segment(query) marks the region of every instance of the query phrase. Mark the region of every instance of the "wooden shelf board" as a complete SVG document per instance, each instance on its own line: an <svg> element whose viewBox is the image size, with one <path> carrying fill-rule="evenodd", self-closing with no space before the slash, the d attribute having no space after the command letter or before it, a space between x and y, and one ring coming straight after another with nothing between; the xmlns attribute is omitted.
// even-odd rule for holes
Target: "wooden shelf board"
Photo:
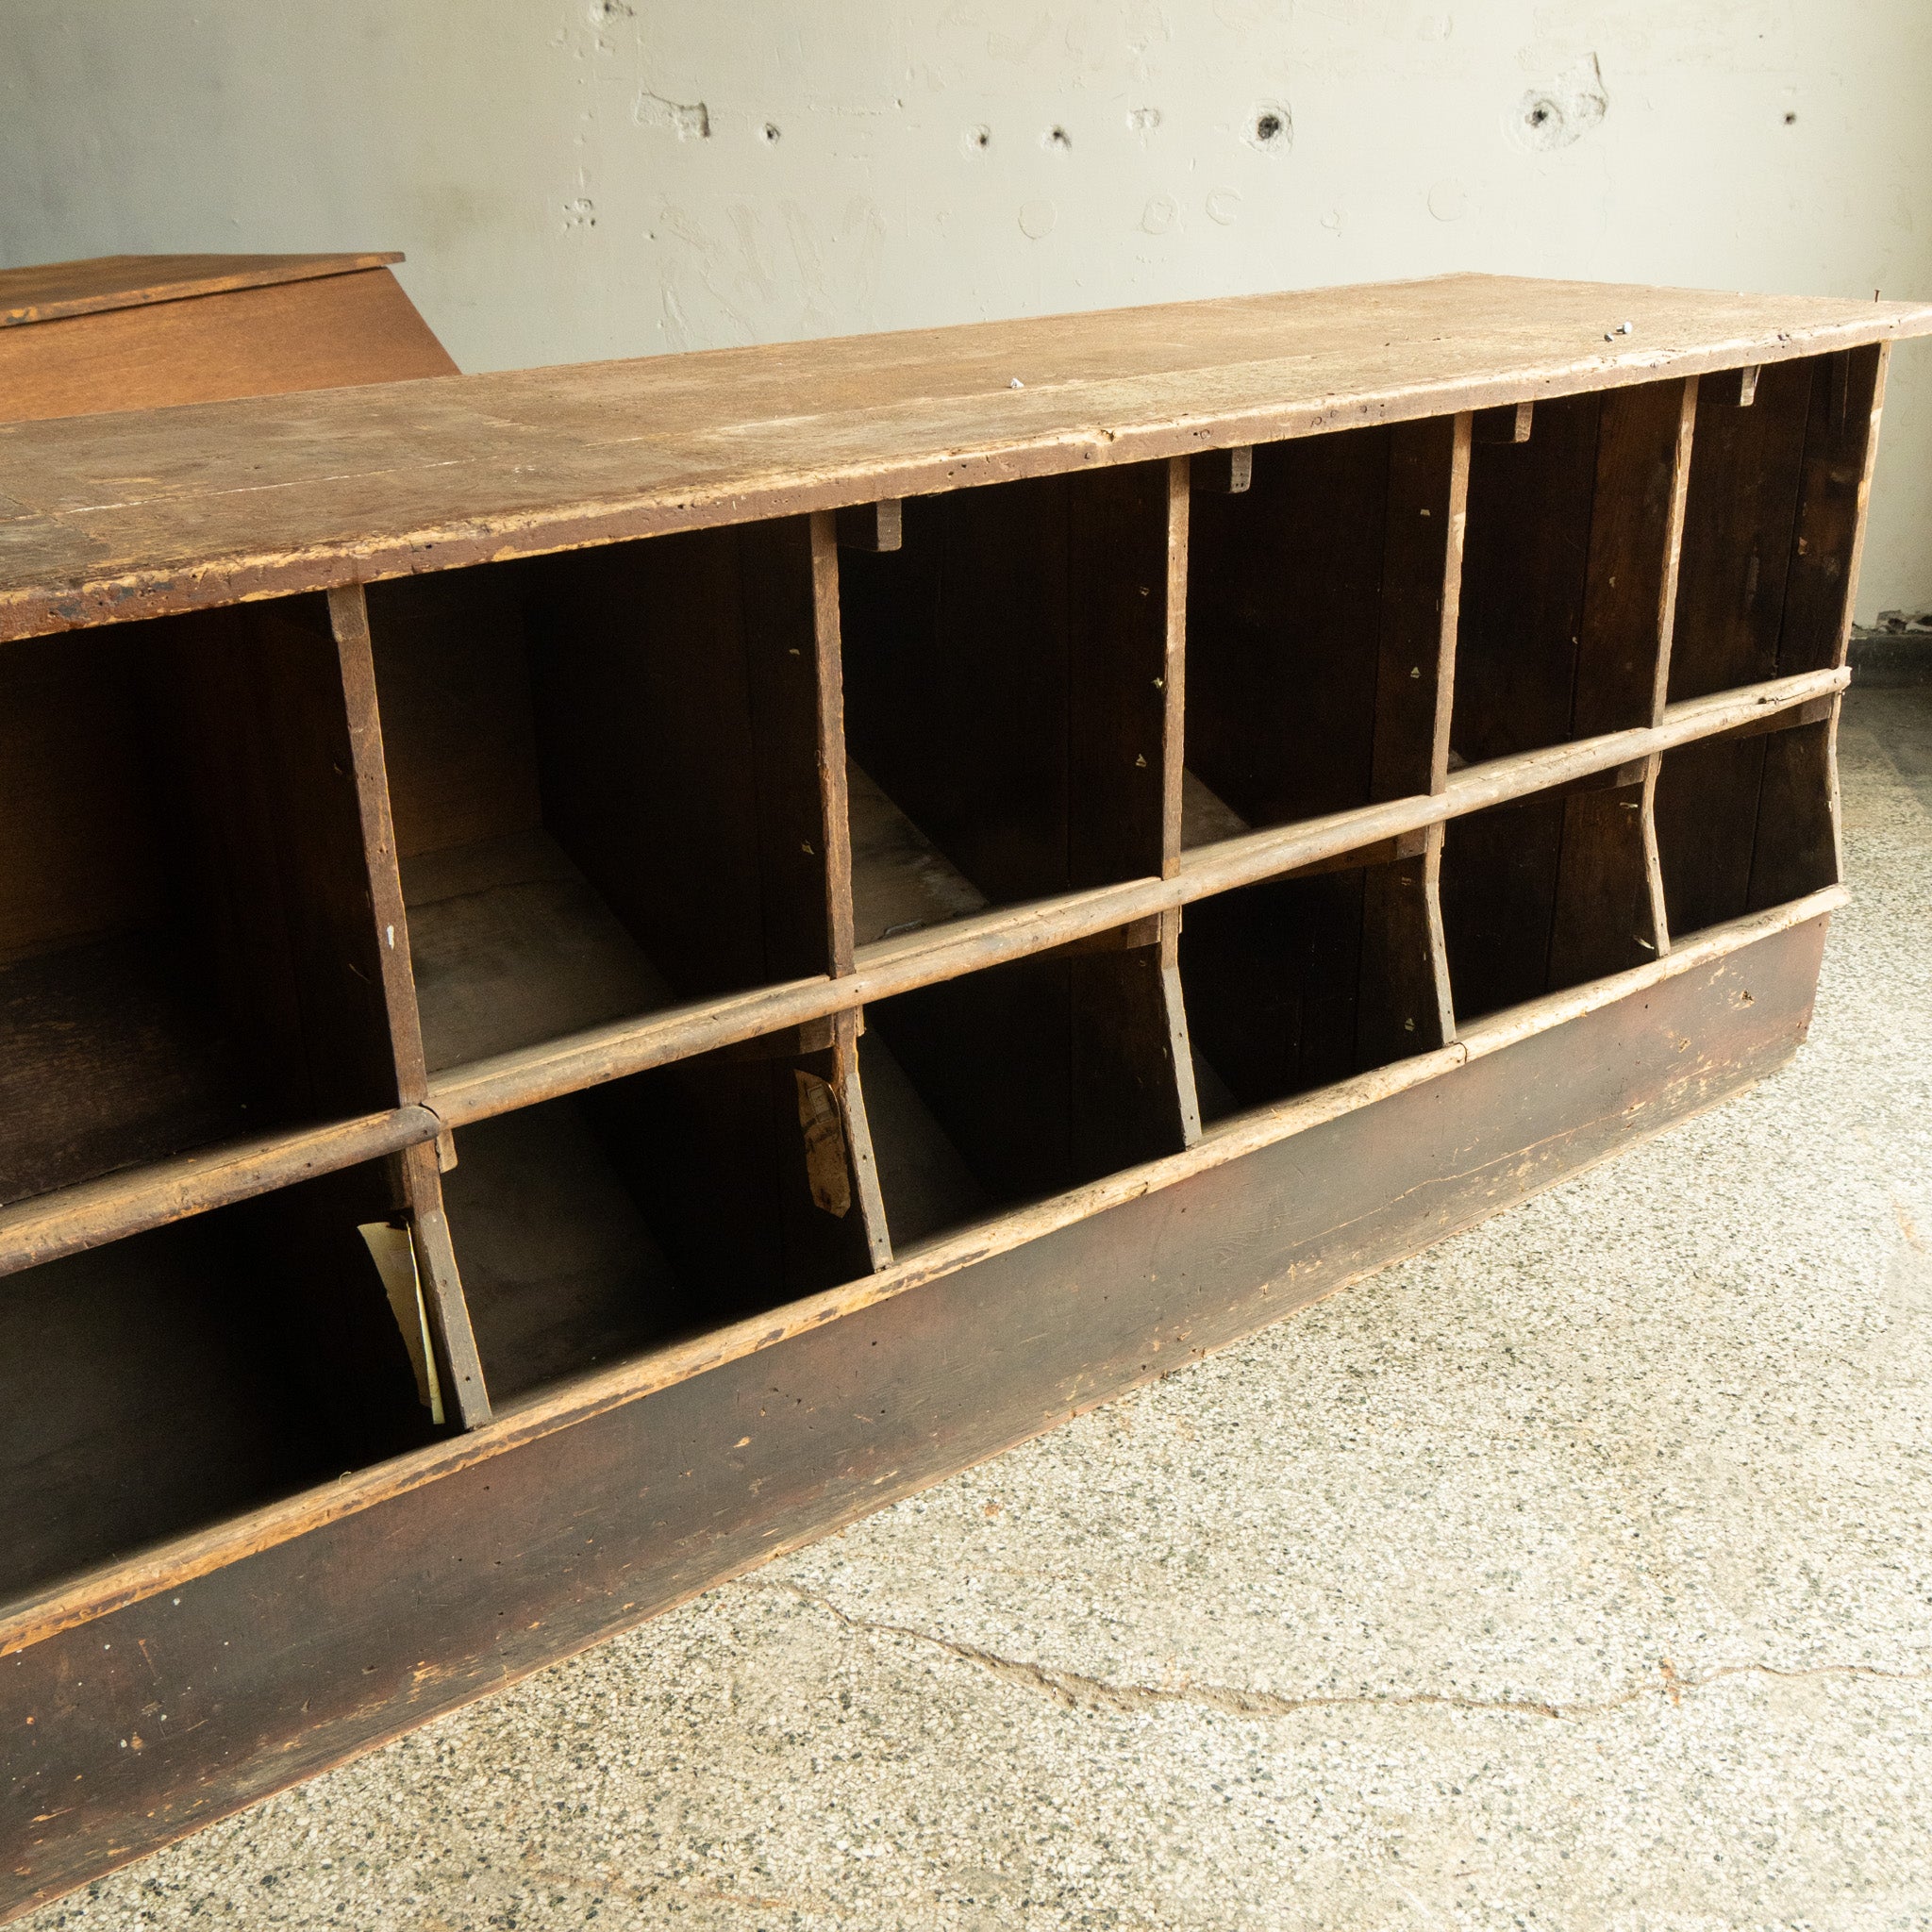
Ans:
<svg viewBox="0 0 1932 1932"><path fill-rule="evenodd" d="M989 902L856 762L848 760L847 771L855 934L861 944L936 926L984 909Z"/></svg>
<svg viewBox="0 0 1932 1932"><path fill-rule="evenodd" d="M7 493L0 531L0 639L624 538L947 490L1002 477L1046 474L1644 382L1932 332L1932 307L1453 275L1431 280L1316 291L313 392L0 427Z"/></svg>
<svg viewBox="0 0 1932 1932"><path fill-rule="evenodd" d="M670 987L555 840L540 829L510 834L403 859L400 865L427 1065L431 1072L534 1045L614 1020L648 1014L674 1004Z"/></svg>
<svg viewBox="0 0 1932 1932"><path fill-rule="evenodd" d="M566 1100L510 1114L465 1129L458 1142L458 1164L442 1181L474 1330L493 1403L510 1400L670 1340L690 1323L679 1314L677 1285L670 1263L612 1169L576 1103Z"/></svg>
<svg viewBox="0 0 1932 1932"><path fill-rule="evenodd" d="M1181 848L1187 850L1212 844L1248 833L1254 827L1190 769L1184 769L1182 776Z"/></svg>

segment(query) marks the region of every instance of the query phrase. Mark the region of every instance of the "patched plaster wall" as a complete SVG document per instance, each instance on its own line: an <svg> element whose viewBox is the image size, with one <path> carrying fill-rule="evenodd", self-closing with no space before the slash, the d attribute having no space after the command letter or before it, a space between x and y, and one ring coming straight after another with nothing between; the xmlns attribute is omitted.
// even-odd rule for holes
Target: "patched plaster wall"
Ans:
<svg viewBox="0 0 1932 1932"><path fill-rule="evenodd" d="M1923 0L332 0L305 9L241 0L124 0L92 10L46 0L0 1L0 263L133 250L403 248L410 291L463 367L480 369L1464 269L1851 294L1932 295L1932 8ZM1897 358L1860 611L1932 606L1932 350L1910 346Z"/></svg>

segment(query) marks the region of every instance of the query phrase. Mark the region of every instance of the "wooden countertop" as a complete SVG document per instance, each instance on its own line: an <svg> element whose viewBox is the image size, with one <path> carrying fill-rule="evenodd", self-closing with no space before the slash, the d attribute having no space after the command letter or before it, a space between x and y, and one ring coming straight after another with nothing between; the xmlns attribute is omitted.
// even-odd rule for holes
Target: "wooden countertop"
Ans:
<svg viewBox="0 0 1932 1932"><path fill-rule="evenodd" d="M1685 375L1932 332L1932 307L1457 275L1424 281L1323 290L337 390L0 426L0 640L679 529Z"/></svg>

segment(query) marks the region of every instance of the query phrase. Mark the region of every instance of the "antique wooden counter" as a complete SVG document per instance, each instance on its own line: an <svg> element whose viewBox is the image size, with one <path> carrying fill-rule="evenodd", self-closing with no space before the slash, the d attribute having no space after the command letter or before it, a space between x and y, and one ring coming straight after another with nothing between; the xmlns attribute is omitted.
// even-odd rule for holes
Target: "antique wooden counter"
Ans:
<svg viewBox="0 0 1932 1932"><path fill-rule="evenodd" d="M1765 1074L1802 1040L1839 869L1833 730L1889 341L1932 329L1932 308L1464 277L315 393L0 427L0 1601L3 1917L1281 1316Z"/></svg>

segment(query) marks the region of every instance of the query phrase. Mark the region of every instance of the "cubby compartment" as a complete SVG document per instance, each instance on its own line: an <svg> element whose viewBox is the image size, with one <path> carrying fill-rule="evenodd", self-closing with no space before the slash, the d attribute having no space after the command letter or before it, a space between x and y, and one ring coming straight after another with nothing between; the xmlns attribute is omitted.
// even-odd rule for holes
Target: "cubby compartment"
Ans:
<svg viewBox="0 0 1932 1932"><path fill-rule="evenodd" d="M375 1162L0 1278L0 1601L389 1457L432 1437L425 1328L407 1259L399 1284L388 1284L375 1256L396 1241L397 1202L385 1165Z"/></svg>
<svg viewBox="0 0 1932 1932"><path fill-rule="evenodd" d="M1661 700L1663 594L1673 542L1676 480L1690 431L1692 389L1675 379L1481 412L1474 418L1456 654L1451 762L1458 767L1652 723Z"/></svg>
<svg viewBox="0 0 1932 1932"><path fill-rule="evenodd" d="M1867 474L1881 384L1880 348L1872 346L1706 376L1700 384L1671 658L1670 696L1681 700L1841 663L1853 593L1862 481Z"/></svg>
<svg viewBox="0 0 1932 1932"><path fill-rule="evenodd" d="M1059 951L968 974L869 1005L858 1050L880 1187L892 1241L898 1250L980 1218L1184 1149L1199 1133L1199 1121L1177 976L1155 920Z"/></svg>
<svg viewBox="0 0 1932 1932"><path fill-rule="evenodd" d="M1441 862L1441 911L1454 1005L1458 1025L1512 1006L1655 960L1663 931L1644 814L1646 766L1612 770L1569 786L1450 820Z"/></svg>
<svg viewBox="0 0 1932 1932"><path fill-rule="evenodd" d="M840 1019L671 1065L466 1126L456 1134L457 1166L442 1177L442 1198L483 1371L495 1405L560 1378L864 1275L887 1257L862 1097L852 1071L853 1020Z"/></svg>
<svg viewBox="0 0 1932 1932"><path fill-rule="evenodd" d="M1178 948L1197 1091L1205 1122L1291 1097L1441 1046L1454 1033L1447 983L1442 974L1434 860L1424 836L1403 857L1392 842L1325 867L1200 900L1187 907Z"/></svg>
<svg viewBox="0 0 1932 1932"><path fill-rule="evenodd" d="M1169 749L1179 692L1169 672L1178 616L1170 608L1183 533L1175 465L1152 463L974 488L904 502L895 548L846 548L840 553L841 609L857 940L860 944L937 924L979 908L1160 874L1173 846Z"/></svg>
<svg viewBox="0 0 1932 1932"><path fill-rule="evenodd" d="M1439 710L1444 593L1454 573L1460 485L1457 431L1453 418L1317 436L1194 459L1191 469L1183 843L1189 846L1434 789L1441 777Z"/></svg>
<svg viewBox="0 0 1932 1932"><path fill-rule="evenodd" d="M825 819L819 787L819 586L831 580L830 543L804 518L666 537L371 586L368 604L392 810L426 1057L432 1071L508 1052L677 1002L828 970Z"/></svg>
<svg viewBox="0 0 1932 1932"><path fill-rule="evenodd" d="M0 649L0 1206L226 1139L395 1105L398 1090L346 701L325 601L318 596L12 642Z"/></svg>
<svg viewBox="0 0 1932 1932"><path fill-rule="evenodd" d="M1664 754L1656 788L1657 840L1670 932L1677 940L1708 926L1799 898L1838 882L1839 870L1830 699L1768 720L1773 727L1693 742Z"/></svg>

